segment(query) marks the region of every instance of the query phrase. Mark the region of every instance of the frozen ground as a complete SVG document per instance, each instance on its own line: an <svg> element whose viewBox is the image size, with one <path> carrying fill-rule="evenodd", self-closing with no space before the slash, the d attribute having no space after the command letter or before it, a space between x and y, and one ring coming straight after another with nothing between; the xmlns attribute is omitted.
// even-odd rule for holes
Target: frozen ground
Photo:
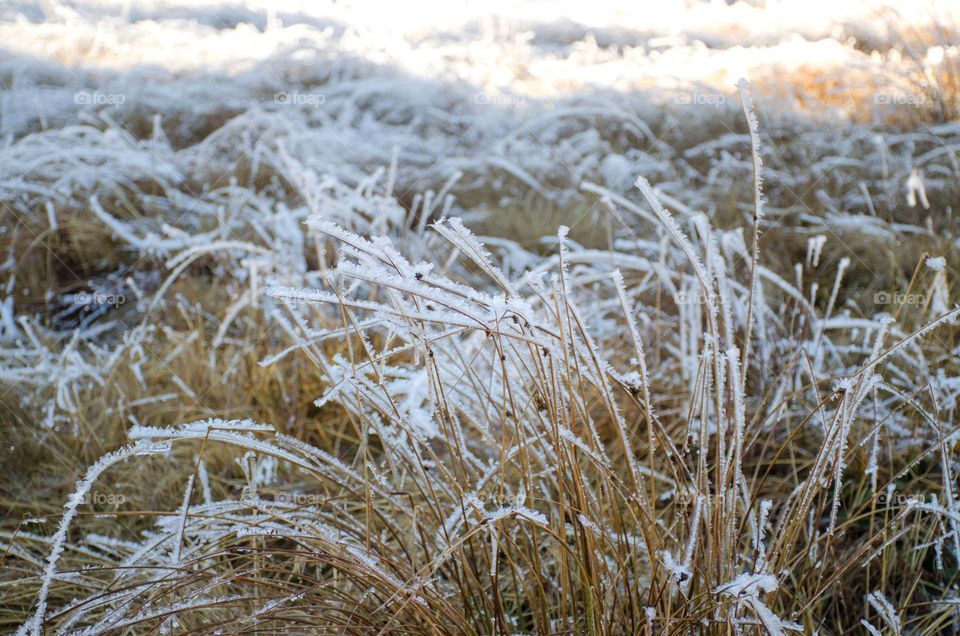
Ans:
<svg viewBox="0 0 960 636"><path fill-rule="evenodd" d="M934 631L953 620L959 547L954 413L959 389L955 275L958 267L960 6L948 2L665 3L501 2L21 2L0 5L0 285L0 440L3 446L3 627L27 632L294 629L322 614L324 629L462 632L670 632L700 622L715 629Z"/></svg>

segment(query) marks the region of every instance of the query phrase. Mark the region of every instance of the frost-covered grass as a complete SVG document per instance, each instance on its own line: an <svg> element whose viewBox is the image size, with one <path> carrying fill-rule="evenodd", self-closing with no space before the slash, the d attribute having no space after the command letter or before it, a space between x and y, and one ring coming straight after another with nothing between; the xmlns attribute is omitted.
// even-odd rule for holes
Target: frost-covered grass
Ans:
<svg viewBox="0 0 960 636"><path fill-rule="evenodd" d="M59 2L39 14L14 2L0 27L11 50L0 56L2 296L0 303L1 626L24 633L267 632L406 633L940 633L958 621L960 554L956 409L960 388L957 292L960 127L945 109L883 104L872 114L794 110L770 80L728 86L701 68L705 59L730 71L738 55L718 25L750 15L748 38L754 48L828 48L899 73L917 59L926 88L949 85L957 52L934 39L901 51L877 21L856 23L856 10L830 21L719 3L678 11L659 45L630 48L640 29L629 17L569 12L574 28L506 5L488 24L440 12L433 33L393 14L371 15L349 4L315 11L228 6L161 9L135 3L123 19L92 3ZM673 60L684 82L698 82L689 104L664 96L662 76L627 84L598 72ZM913 15L909 28L930 34L925 18ZM780 20L809 36L791 40ZM458 72L432 74L442 59ZM857 32L860 48L840 36Z"/></svg>

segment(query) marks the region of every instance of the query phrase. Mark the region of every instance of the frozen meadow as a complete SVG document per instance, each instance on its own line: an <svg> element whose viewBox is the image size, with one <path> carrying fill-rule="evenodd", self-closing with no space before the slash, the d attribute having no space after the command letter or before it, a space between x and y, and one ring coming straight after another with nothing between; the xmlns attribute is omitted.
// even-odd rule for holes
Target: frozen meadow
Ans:
<svg viewBox="0 0 960 636"><path fill-rule="evenodd" d="M0 518L0 627L19 634L202 633L952 634L960 617L960 421L960 311L956 278L960 260L960 7L946 2L594 2L388 2L11 0L0 6Z"/></svg>

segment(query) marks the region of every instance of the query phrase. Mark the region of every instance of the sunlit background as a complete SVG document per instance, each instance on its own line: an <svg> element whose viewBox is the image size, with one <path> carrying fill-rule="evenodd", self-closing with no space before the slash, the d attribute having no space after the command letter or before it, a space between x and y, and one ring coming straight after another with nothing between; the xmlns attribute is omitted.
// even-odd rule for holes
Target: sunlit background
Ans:
<svg viewBox="0 0 960 636"><path fill-rule="evenodd" d="M577 1L477 2L450 0L411 2L325 2L252 0L241 2L186 0L181 2L52 0L33 2L14 0L0 6L0 58L7 64L20 57L63 63L62 72L82 73L85 81L122 77L125 72L149 73L157 83L177 72L249 74L259 70L281 86L286 62L295 63L298 73L322 77L347 72L352 61L381 66L382 73L466 82L480 90L526 96L549 96L593 89L652 89L668 91L702 87L728 94L739 77L749 77L791 104L803 107L825 103L846 113L863 105L862 97L880 90L903 96L915 89L910 82L933 79L944 64L956 63L958 50L947 29L956 26L960 3L937 0L830 0L750 2ZM18 125L10 119L50 113L20 101L19 89L29 90L30 77L13 74L2 105L8 133Z"/></svg>

